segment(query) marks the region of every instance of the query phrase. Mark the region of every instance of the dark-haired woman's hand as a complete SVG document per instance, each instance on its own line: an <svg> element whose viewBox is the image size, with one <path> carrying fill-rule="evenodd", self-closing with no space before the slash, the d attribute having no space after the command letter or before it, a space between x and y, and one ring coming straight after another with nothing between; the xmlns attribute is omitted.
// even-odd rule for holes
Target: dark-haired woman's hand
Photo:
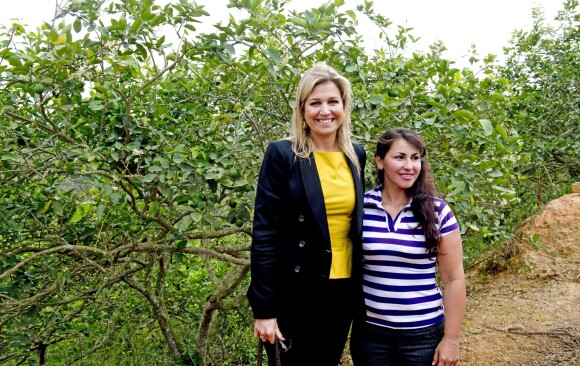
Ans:
<svg viewBox="0 0 580 366"><path fill-rule="evenodd" d="M460 357L459 343L455 343L444 338L439 344L436 349L432 364L434 366L455 366L459 365L459 355Z"/></svg>

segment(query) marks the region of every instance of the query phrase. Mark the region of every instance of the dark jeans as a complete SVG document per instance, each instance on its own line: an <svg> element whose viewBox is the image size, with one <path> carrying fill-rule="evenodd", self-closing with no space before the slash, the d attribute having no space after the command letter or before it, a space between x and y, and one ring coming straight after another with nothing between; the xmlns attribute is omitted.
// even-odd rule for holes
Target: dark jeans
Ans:
<svg viewBox="0 0 580 366"><path fill-rule="evenodd" d="M393 329L379 326L360 321L356 321L353 327L351 338L351 354L354 366L388 366L392 365L401 366L430 366L436 349L444 334L444 321L429 327L414 329Z"/></svg>

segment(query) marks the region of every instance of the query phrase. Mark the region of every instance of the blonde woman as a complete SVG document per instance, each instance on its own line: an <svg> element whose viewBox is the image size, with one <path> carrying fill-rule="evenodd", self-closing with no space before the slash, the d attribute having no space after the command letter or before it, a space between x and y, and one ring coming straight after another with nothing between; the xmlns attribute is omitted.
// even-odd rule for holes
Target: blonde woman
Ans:
<svg viewBox="0 0 580 366"><path fill-rule="evenodd" d="M355 307L362 298L360 287L361 240L364 182L363 172L366 156L362 147L351 142L350 110L352 95L349 81L325 64L318 64L304 73L297 90L295 108L291 120L292 134L289 138L271 143L268 147L262 164L256 194L251 255L251 282L248 295L255 319L254 335L265 342L270 365L274 365L274 343L279 342L282 365L338 365L347 337Z"/></svg>

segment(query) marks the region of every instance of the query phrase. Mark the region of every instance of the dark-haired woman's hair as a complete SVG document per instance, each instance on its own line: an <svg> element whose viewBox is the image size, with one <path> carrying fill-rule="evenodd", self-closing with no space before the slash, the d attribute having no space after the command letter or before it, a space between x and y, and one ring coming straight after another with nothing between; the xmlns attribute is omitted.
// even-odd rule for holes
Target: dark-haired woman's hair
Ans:
<svg viewBox="0 0 580 366"><path fill-rule="evenodd" d="M376 151L375 155L383 160L393 144L396 140L403 139L418 149L420 153L421 169L419 176L413 185L406 190L407 195L412 198L411 207L413 213L418 223L418 227L423 229L425 237L425 245L428 252L433 256L436 252L441 239L441 234L437 227L437 219L434 201L435 188L431 174L430 168L427 158L427 154L426 145L422 137L414 131L405 128L397 127L388 130L380 137L376 147ZM383 170L377 170L377 184L384 185L384 177Z"/></svg>

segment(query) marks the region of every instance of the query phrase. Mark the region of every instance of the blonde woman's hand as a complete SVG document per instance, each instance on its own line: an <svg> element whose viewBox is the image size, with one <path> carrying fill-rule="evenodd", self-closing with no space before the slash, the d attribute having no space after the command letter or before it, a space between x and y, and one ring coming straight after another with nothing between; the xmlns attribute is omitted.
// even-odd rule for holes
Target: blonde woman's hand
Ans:
<svg viewBox="0 0 580 366"><path fill-rule="evenodd" d="M274 345L276 337L283 341L285 340L280 331L277 324L277 318L272 318L270 319L256 319L255 323L254 332L254 336L260 338L263 342L267 340L269 342Z"/></svg>

